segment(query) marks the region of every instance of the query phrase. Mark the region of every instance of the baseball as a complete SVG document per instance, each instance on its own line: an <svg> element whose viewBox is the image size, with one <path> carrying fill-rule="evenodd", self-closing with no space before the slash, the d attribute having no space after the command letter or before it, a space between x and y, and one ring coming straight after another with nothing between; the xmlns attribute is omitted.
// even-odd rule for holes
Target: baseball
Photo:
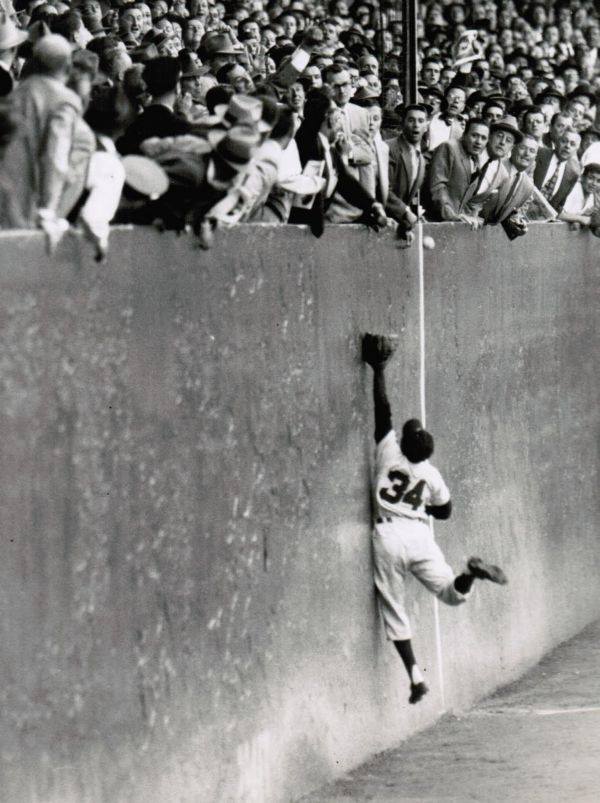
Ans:
<svg viewBox="0 0 600 803"><path fill-rule="evenodd" d="M435 242L432 236L426 236L424 237L423 238L423 248L427 250L431 250L435 248Z"/></svg>

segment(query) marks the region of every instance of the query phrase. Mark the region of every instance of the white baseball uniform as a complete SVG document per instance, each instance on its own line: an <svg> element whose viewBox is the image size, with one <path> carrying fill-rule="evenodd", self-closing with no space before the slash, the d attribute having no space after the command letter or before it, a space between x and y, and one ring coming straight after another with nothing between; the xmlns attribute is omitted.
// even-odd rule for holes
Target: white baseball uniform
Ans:
<svg viewBox="0 0 600 803"><path fill-rule="evenodd" d="M373 534L375 577L380 607L388 639L393 641L411 639L411 629L405 606L405 575L409 571L444 603L451 605L459 605L466 601L467 595L459 593L454 587L455 575L433 537L425 507L429 505L440 506L450 502L450 493L439 471L427 460L415 464L410 462L401 452L395 431L393 429L376 445L375 492L376 523Z"/></svg>

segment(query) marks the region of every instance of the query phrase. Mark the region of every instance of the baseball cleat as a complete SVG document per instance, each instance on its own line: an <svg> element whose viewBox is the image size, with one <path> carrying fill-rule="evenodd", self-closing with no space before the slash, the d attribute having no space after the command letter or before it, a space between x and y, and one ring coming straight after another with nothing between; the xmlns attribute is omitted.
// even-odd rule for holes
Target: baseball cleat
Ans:
<svg viewBox="0 0 600 803"><path fill-rule="evenodd" d="M485 563L482 559L475 557L471 557L467 564L470 574L478 579L491 581L498 584L505 585L508 581L505 574L500 567Z"/></svg>
<svg viewBox="0 0 600 803"><path fill-rule="evenodd" d="M427 694L429 690L427 686L424 682L420 682L415 684L411 682L411 693L409 699L409 704L416 704Z"/></svg>
<svg viewBox="0 0 600 803"><path fill-rule="evenodd" d="M362 359L366 362L373 366L385 364L397 349L398 343L398 336L394 334L390 335L380 335L369 333L364 333L362 340Z"/></svg>

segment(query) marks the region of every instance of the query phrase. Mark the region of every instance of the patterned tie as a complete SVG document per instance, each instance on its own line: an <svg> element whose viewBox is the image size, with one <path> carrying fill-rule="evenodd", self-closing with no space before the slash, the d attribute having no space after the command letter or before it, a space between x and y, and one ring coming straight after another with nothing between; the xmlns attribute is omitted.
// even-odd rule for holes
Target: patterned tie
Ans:
<svg viewBox="0 0 600 803"><path fill-rule="evenodd" d="M541 189L542 194L549 202L553 195L556 188L558 182L559 172L560 167L561 163L557 162L556 168L553 174Z"/></svg>

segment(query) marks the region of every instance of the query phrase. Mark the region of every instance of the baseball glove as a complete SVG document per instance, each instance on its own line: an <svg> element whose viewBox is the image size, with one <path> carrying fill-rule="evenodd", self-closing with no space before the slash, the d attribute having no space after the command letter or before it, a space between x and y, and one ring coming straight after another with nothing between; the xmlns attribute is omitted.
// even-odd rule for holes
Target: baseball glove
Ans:
<svg viewBox="0 0 600 803"><path fill-rule="evenodd" d="M373 367L380 365L384 365L394 353L398 345L398 336L394 334L390 335L381 335L365 333L362 339L362 359Z"/></svg>

